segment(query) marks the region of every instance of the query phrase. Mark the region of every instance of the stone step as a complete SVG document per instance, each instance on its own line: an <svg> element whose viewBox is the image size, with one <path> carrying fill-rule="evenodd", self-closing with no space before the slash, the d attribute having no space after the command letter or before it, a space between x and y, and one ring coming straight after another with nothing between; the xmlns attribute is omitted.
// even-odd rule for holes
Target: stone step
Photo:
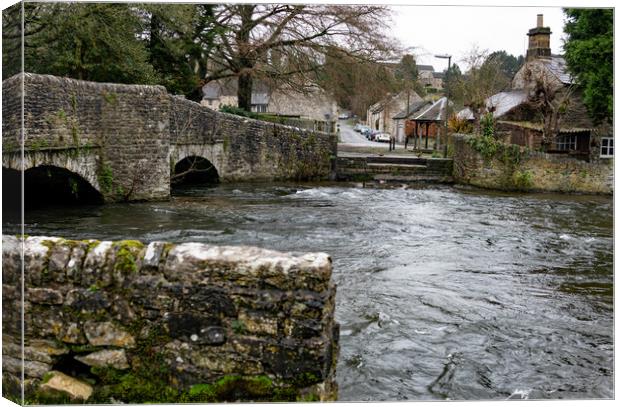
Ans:
<svg viewBox="0 0 620 407"><path fill-rule="evenodd" d="M387 163L368 163L366 167L373 168L415 168L426 169L427 167L426 165L416 164L409 164Z"/></svg>
<svg viewBox="0 0 620 407"><path fill-rule="evenodd" d="M426 165L427 158L410 157L404 156L405 157L393 156L370 156L366 158L367 163L380 163L399 164L422 165Z"/></svg>

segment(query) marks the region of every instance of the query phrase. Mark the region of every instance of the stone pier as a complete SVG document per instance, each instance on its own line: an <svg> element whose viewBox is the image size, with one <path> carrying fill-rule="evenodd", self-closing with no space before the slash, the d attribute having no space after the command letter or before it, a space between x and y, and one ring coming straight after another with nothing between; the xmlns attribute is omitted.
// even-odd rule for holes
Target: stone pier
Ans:
<svg viewBox="0 0 620 407"><path fill-rule="evenodd" d="M26 237L3 236L3 395L19 402L22 367L24 371L25 402L32 403L90 402L103 403L266 401L335 400L337 396L335 372L338 349L338 325L334 320L335 286L331 279L331 258L325 253L291 254L244 246L215 246L197 243L172 244L163 242L67 240L56 237ZM24 251L24 298L21 287L21 247ZM22 323L25 328L23 350L21 346Z"/></svg>

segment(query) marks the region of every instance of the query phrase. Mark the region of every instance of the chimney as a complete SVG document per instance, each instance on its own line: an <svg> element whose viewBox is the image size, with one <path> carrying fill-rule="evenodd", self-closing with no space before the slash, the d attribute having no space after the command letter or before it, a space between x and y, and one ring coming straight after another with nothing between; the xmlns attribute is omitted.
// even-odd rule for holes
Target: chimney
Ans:
<svg viewBox="0 0 620 407"><path fill-rule="evenodd" d="M528 35L529 39L529 43L526 57L526 61L543 58L551 58L550 39L551 31L549 27L543 27L543 14L537 14L537 26L529 30Z"/></svg>

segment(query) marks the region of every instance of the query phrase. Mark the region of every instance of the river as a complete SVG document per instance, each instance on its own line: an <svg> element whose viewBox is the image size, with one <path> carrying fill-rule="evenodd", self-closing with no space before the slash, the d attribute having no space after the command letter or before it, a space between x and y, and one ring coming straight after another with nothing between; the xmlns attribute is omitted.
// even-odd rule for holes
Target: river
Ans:
<svg viewBox="0 0 620 407"><path fill-rule="evenodd" d="M214 188L185 188L168 202L116 204L101 206L33 210L26 213L25 233L76 238L162 240L175 242L196 241L217 244L245 244L286 251L324 251L333 256L335 280L338 286L336 319L341 323L341 350L337 373L341 400L360 400L613 398L613 203L610 197L496 193L453 187L363 187L340 184L281 184L220 185ZM5 214L3 233L19 233L19 226Z"/></svg>

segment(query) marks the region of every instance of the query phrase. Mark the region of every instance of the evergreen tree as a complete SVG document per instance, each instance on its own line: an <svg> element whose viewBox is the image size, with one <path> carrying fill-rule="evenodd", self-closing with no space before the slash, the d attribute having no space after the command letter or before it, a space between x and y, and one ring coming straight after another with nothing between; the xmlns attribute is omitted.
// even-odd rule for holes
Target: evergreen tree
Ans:
<svg viewBox="0 0 620 407"><path fill-rule="evenodd" d="M613 117L613 52L614 48L613 29L613 9L564 9L567 18L567 22L564 29L567 35L564 46L566 62L569 70L583 88L584 102L592 119L596 123L600 123L606 120L611 124Z"/></svg>
<svg viewBox="0 0 620 407"><path fill-rule="evenodd" d="M40 3L37 20L27 21L24 29L36 32L25 38L25 71L71 77L90 81L148 84L156 83L157 78L151 65L148 61L148 52L138 37L140 22L135 8L127 4L83 3Z"/></svg>

